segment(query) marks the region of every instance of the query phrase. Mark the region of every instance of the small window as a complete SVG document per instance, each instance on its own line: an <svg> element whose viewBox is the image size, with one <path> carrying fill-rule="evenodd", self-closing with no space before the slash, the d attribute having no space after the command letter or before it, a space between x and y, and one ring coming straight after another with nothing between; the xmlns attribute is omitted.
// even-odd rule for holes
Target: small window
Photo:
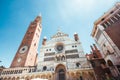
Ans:
<svg viewBox="0 0 120 80"><path fill-rule="evenodd" d="M61 59L61 61L64 61L65 60L65 56L62 56Z"/></svg>
<svg viewBox="0 0 120 80"><path fill-rule="evenodd" d="M105 24L102 24L103 27L106 28Z"/></svg>
<svg viewBox="0 0 120 80"><path fill-rule="evenodd" d="M110 19L109 19L108 21L111 26L113 23Z"/></svg>
<svg viewBox="0 0 120 80"><path fill-rule="evenodd" d="M74 48L74 46L71 47Z"/></svg>
<svg viewBox="0 0 120 80"><path fill-rule="evenodd" d="M114 19L118 20L119 19L115 16L114 15Z"/></svg>
<svg viewBox="0 0 120 80"><path fill-rule="evenodd" d="M37 32L36 35L37 36L38 36Z"/></svg>
<svg viewBox="0 0 120 80"><path fill-rule="evenodd" d="M111 11L110 14L111 14L115 11Z"/></svg>
<svg viewBox="0 0 120 80"><path fill-rule="evenodd" d="M114 16L118 19L120 19L120 15L118 14Z"/></svg>
<svg viewBox="0 0 120 80"><path fill-rule="evenodd" d="M114 23L114 21L111 17L110 19L110 22L113 23Z"/></svg>
<svg viewBox="0 0 120 80"><path fill-rule="evenodd" d="M33 33L32 31L31 34Z"/></svg>
<svg viewBox="0 0 120 80"><path fill-rule="evenodd" d="M51 51L51 49L48 50Z"/></svg>
<svg viewBox="0 0 120 80"><path fill-rule="evenodd" d="M36 43L34 43L34 46L36 46Z"/></svg>
<svg viewBox="0 0 120 80"><path fill-rule="evenodd" d="M48 51L48 49L45 50Z"/></svg>
<svg viewBox="0 0 120 80"><path fill-rule="evenodd" d="M77 45L74 46L77 47Z"/></svg>
<svg viewBox="0 0 120 80"><path fill-rule="evenodd" d="M103 44L104 47L107 47L105 46L107 45Z"/></svg>
<svg viewBox="0 0 120 80"><path fill-rule="evenodd" d="M106 53L111 54L109 50L106 51L108 52Z"/></svg>
<svg viewBox="0 0 120 80"><path fill-rule="evenodd" d="M38 36L39 38L39 35Z"/></svg>
<svg viewBox="0 0 120 80"><path fill-rule="evenodd" d="M115 17L110 18L115 22L117 21L115 18Z"/></svg>
<svg viewBox="0 0 120 80"><path fill-rule="evenodd" d="M45 65L43 68L44 72L47 68Z"/></svg>
<svg viewBox="0 0 120 80"><path fill-rule="evenodd" d="M40 31L40 29L38 28L39 33Z"/></svg>
<svg viewBox="0 0 120 80"><path fill-rule="evenodd" d="M110 27L111 23L108 21L107 22L107 23Z"/></svg>
<svg viewBox="0 0 120 80"><path fill-rule="evenodd" d="M30 32L27 32L27 34L30 34Z"/></svg>
<svg viewBox="0 0 120 80"><path fill-rule="evenodd" d="M105 19L103 18L100 20L103 21Z"/></svg>
<svg viewBox="0 0 120 80"><path fill-rule="evenodd" d="M104 23L105 27L108 27L110 25L106 22Z"/></svg>
<svg viewBox="0 0 120 80"><path fill-rule="evenodd" d="M76 67L79 67L80 65L81 64L77 62L76 65Z"/></svg>
<svg viewBox="0 0 120 80"><path fill-rule="evenodd" d="M117 16L120 17L120 13L118 13Z"/></svg>

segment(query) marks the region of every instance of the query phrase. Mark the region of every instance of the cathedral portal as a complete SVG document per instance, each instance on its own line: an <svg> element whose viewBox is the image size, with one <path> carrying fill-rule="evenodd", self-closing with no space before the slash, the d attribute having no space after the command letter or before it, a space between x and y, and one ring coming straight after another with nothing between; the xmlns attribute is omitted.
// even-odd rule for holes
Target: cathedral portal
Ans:
<svg viewBox="0 0 120 80"><path fill-rule="evenodd" d="M58 65L57 66L55 72L55 77L56 79L54 80L66 80L66 70L64 65L60 64Z"/></svg>

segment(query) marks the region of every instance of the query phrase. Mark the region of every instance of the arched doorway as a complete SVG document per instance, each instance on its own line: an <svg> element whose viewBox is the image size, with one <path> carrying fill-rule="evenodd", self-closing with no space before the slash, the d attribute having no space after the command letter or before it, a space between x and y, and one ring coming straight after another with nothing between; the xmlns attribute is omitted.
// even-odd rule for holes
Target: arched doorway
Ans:
<svg viewBox="0 0 120 80"><path fill-rule="evenodd" d="M116 77L120 75L118 74L120 74L118 70L111 60L107 60L107 63L112 74L112 76Z"/></svg>
<svg viewBox="0 0 120 80"><path fill-rule="evenodd" d="M109 66L114 66L111 60L107 60L108 67Z"/></svg>
<svg viewBox="0 0 120 80"><path fill-rule="evenodd" d="M60 69L58 73L59 77L59 80L65 80L65 71L62 69Z"/></svg>
<svg viewBox="0 0 120 80"><path fill-rule="evenodd" d="M54 80L66 80L66 70L64 65L60 64L56 67L55 73L55 77L56 79Z"/></svg>

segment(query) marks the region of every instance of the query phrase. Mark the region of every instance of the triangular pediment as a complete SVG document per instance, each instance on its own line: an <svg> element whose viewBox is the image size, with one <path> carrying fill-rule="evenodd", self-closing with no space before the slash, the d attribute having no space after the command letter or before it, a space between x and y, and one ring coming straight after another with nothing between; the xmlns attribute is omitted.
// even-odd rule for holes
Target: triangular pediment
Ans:
<svg viewBox="0 0 120 80"><path fill-rule="evenodd" d="M68 34L66 34L60 31L59 30L56 34L51 37L52 38L64 37L66 37L64 36L68 37Z"/></svg>

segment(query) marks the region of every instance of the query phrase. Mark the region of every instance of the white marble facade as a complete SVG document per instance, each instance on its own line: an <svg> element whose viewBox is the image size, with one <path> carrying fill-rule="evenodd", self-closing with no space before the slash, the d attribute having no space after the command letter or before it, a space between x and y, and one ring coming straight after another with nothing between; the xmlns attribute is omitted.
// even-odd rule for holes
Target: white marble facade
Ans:
<svg viewBox="0 0 120 80"><path fill-rule="evenodd" d="M44 68L46 65L46 69L45 70L55 70L56 66L59 64L64 64L67 70L68 69L73 69L86 67L90 67L90 65L88 64L86 59L85 56L81 43L78 39L78 41L73 40L75 39L70 39L68 35L69 34L66 34L60 31L59 31L54 35L52 36L50 40L46 41L46 44L41 46L39 60L37 68L40 71L44 71Z"/></svg>
<svg viewBox="0 0 120 80"><path fill-rule="evenodd" d="M44 45L41 46L40 50L40 54L38 60L37 66L29 67L21 67L11 68L3 69L3 70L0 75L0 79L5 80L30 80L36 78L38 78L50 80L87 80L85 79L95 80L95 75L93 70L89 63L87 62L82 46L80 41L79 40L75 41L74 39L70 39L68 35L60 31L59 31L54 35L52 36L50 40L46 40ZM45 37L44 39L46 39Z"/></svg>

